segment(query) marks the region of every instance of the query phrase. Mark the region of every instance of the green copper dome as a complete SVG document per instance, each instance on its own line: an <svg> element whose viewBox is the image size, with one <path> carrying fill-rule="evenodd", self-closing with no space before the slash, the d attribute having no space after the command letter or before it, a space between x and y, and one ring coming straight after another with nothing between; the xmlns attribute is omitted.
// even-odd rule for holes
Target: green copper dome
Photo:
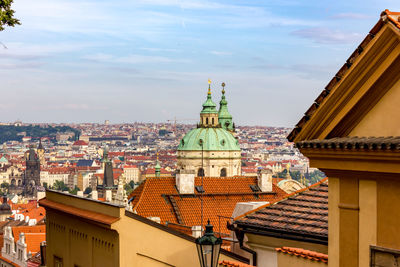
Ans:
<svg viewBox="0 0 400 267"><path fill-rule="evenodd" d="M240 151L238 140L228 131L224 129L220 128L196 128L188 132L182 139L178 147L178 151L201 151L202 149L201 142L203 142L203 151Z"/></svg>
<svg viewBox="0 0 400 267"><path fill-rule="evenodd" d="M203 111L202 109L201 114L202 114L209 113L207 114L213 113L217 114L218 113L216 109L216 104L212 101L211 94L211 90L209 85L207 97L206 103L205 101L203 105Z"/></svg>

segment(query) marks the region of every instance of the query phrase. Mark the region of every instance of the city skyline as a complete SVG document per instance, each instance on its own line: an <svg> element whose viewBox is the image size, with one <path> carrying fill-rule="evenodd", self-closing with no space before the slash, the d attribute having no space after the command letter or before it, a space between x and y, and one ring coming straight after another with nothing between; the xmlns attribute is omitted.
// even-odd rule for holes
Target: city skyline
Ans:
<svg viewBox="0 0 400 267"><path fill-rule="evenodd" d="M18 0L12 5L23 25L0 32L0 41L8 48L0 47L1 91L0 110L3 114L2 121L47 122L103 122L106 118L112 123L143 121L141 122L164 122L175 119L193 119L189 123L196 123L201 104L206 99L207 79L212 79L213 102L219 103L221 94L221 83L226 82L228 107L237 125L260 125L293 127L299 116L306 109L325 86L378 19L377 13L385 9L399 10L400 5L394 1L381 1L379 5L371 1L336 2L331 4L312 1L302 4L291 1L255 1L250 5L241 1L137 1L133 3L97 1L48 1L34 2Z"/></svg>

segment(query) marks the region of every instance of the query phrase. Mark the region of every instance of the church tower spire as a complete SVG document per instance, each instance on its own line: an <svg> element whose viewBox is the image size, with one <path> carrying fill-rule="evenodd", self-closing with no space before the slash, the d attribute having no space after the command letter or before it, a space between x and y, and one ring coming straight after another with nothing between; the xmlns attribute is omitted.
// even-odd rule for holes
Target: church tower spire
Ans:
<svg viewBox="0 0 400 267"><path fill-rule="evenodd" d="M232 115L229 113L227 105L228 104L225 97L225 91L224 86L225 88L225 83L222 83L222 95L220 103L220 108L218 113L219 123L220 123L222 128L229 131L234 131L234 128L232 120Z"/></svg>
<svg viewBox="0 0 400 267"><path fill-rule="evenodd" d="M216 104L212 101L211 93L211 89L210 84L211 86L211 80L208 80L209 87L208 88L207 99L203 104L203 108L200 114L200 126L204 128L213 127L217 127L219 123L218 118L218 112L216 108Z"/></svg>
<svg viewBox="0 0 400 267"><path fill-rule="evenodd" d="M161 173L161 166L159 162L159 154L157 151L157 158L155 168L155 175L157 178L160 177Z"/></svg>

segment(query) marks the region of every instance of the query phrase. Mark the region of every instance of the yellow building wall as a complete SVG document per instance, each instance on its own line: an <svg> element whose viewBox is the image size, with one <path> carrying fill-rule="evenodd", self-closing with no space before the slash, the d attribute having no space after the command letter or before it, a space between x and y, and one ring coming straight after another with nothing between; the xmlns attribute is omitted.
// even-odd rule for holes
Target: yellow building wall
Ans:
<svg viewBox="0 0 400 267"><path fill-rule="evenodd" d="M329 208L328 217L328 247L329 263L329 267L339 267L339 207L339 203L340 187L339 178L330 177L329 179L328 204Z"/></svg>
<svg viewBox="0 0 400 267"><path fill-rule="evenodd" d="M395 83L395 84L365 116L351 132L348 136L376 136L374 137L383 136L400 136L400 128L397 122L400 121L400 80Z"/></svg>
<svg viewBox="0 0 400 267"><path fill-rule="evenodd" d="M327 267L328 265L329 264L320 261L316 261L307 259L305 259L302 257L287 254L283 253L278 253L278 258L277 256L278 263L277 267Z"/></svg>
<svg viewBox="0 0 400 267"><path fill-rule="evenodd" d="M117 232L94 225L72 217L50 211L46 214L47 248L47 266L54 266L54 255L63 259L63 266L91 266L95 267L110 266L119 266L118 249L119 244Z"/></svg>
<svg viewBox="0 0 400 267"><path fill-rule="evenodd" d="M400 233L399 229L400 215L400 181L398 180L384 179L386 180L380 180L377 184L377 219L377 245L388 248L396 249L400 249Z"/></svg>
<svg viewBox="0 0 400 267"><path fill-rule="evenodd" d="M365 179L359 181L359 267L370 267L370 245L376 245L377 229L377 195L376 180L363 180Z"/></svg>

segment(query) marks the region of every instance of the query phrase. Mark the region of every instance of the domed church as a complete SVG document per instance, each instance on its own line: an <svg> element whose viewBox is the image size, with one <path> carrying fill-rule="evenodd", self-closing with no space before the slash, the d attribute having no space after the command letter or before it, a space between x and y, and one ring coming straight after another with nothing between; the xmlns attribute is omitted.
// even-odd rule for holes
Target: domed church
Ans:
<svg viewBox="0 0 400 267"><path fill-rule="evenodd" d="M232 121L232 117L228 110L227 103L225 96L224 83L222 85L222 96L219 111L217 111L216 104L213 102L211 94L210 81L207 96L207 100L204 102L202 111L200 113L200 122L195 129L190 130L181 140L177 150L177 167L178 171L183 170L194 170L197 176L216 177L221 177L241 175L241 151L238 140L234 136L235 127Z"/></svg>

